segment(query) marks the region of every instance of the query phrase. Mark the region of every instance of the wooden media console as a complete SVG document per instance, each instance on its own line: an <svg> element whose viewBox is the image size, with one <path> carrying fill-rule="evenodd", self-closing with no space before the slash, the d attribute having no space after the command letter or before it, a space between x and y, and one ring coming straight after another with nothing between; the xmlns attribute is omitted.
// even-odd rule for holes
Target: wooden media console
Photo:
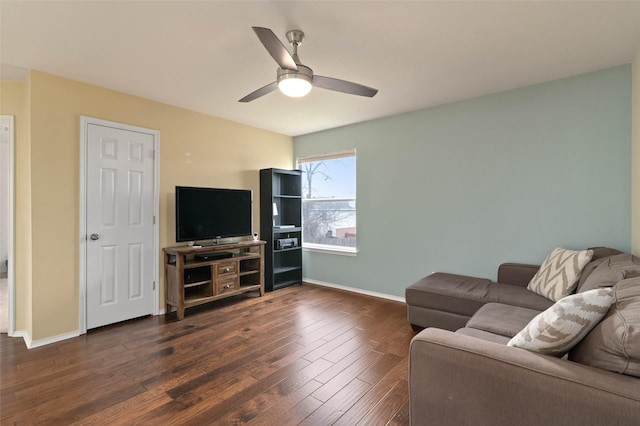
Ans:
<svg viewBox="0 0 640 426"><path fill-rule="evenodd" d="M167 313L171 312L171 306L176 308L178 321L183 319L186 308L199 305L224 298L252 291L259 291L260 296L264 295L264 253L265 241L245 241L235 243L201 247L180 246L164 248L164 255Z"/></svg>

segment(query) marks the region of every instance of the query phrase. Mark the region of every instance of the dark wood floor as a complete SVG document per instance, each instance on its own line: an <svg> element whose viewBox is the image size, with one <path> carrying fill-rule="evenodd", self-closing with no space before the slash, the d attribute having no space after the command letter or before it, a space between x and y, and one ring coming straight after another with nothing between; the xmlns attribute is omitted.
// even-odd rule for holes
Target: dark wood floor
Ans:
<svg viewBox="0 0 640 426"><path fill-rule="evenodd" d="M92 331L87 335L27 351L22 339L0 336L0 424L157 424L356 425L408 425L408 393L407 378L409 341L414 334L406 319L405 304L306 284L280 290L261 297L242 297L188 310L186 318L178 323L173 315L144 318Z"/></svg>

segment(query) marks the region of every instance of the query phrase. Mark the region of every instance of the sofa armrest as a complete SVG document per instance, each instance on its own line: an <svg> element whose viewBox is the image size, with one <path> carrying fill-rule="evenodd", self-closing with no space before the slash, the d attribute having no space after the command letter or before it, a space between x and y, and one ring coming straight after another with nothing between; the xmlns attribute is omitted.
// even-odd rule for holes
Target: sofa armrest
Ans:
<svg viewBox="0 0 640 426"><path fill-rule="evenodd" d="M530 281L537 272L540 266L541 265L536 265L517 263L504 263L499 266L497 281L500 283L515 285L526 287Z"/></svg>
<svg viewBox="0 0 640 426"><path fill-rule="evenodd" d="M412 425L565 425L626 425L637 424L640 407L640 379L615 373L560 359L498 344L440 329L428 328L417 334L411 342L409 375L410 417Z"/></svg>

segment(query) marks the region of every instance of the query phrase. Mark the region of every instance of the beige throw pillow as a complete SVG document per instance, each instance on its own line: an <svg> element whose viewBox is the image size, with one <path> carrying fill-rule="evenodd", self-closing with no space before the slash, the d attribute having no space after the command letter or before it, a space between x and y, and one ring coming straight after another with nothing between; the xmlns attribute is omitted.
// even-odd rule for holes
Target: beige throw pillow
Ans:
<svg viewBox="0 0 640 426"><path fill-rule="evenodd" d="M572 293L576 286L581 273L584 268L594 255L592 250L575 251L561 248L555 248L547 257L536 274L529 283L527 288L532 291L551 300L556 301Z"/></svg>
<svg viewBox="0 0 640 426"><path fill-rule="evenodd" d="M568 296L562 299L549 308L532 319L529 324L508 342L508 346L518 347L532 351L554 356L562 356L581 340L606 314L614 300L613 289L609 288L600 288L581 293Z"/></svg>

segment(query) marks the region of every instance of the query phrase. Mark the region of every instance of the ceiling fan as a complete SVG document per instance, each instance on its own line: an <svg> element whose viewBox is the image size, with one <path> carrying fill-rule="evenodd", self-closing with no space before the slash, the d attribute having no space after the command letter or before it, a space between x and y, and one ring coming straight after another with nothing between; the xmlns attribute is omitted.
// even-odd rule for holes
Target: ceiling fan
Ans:
<svg viewBox="0 0 640 426"><path fill-rule="evenodd" d="M373 97L379 90L370 87L347 81L313 74L313 70L301 63L297 51L304 38L304 33L299 30L291 30L286 33L287 40L293 47L293 54L291 54L277 37L270 28L252 27L254 31L266 49L279 66L277 70L277 80L253 92L239 100L239 102L250 102L279 88L286 96L299 97L307 95L313 86L354 95Z"/></svg>

